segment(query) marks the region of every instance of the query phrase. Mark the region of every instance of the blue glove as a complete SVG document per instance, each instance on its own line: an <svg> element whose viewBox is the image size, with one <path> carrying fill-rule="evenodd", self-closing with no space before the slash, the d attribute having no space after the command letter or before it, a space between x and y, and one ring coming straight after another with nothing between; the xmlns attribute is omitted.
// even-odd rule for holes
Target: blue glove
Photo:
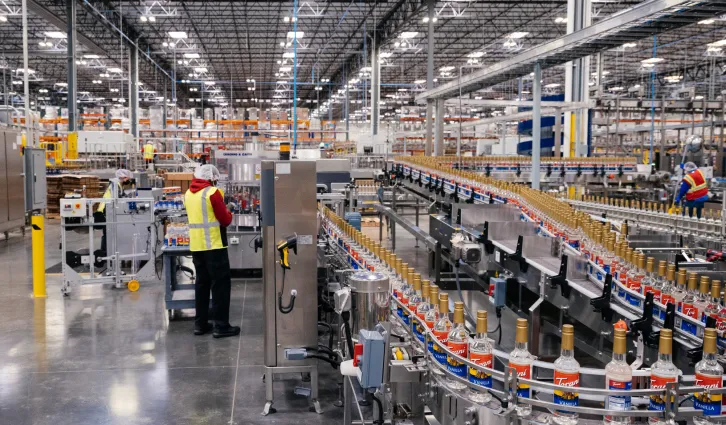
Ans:
<svg viewBox="0 0 726 425"><path fill-rule="evenodd" d="M676 197L675 202L677 204L679 204L681 201L680 197Z"/></svg>

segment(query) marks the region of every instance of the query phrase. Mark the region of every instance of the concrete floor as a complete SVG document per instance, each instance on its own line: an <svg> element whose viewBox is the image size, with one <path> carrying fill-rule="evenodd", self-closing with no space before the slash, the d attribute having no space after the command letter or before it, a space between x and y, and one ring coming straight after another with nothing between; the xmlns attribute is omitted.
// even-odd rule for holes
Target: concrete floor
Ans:
<svg viewBox="0 0 726 425"><path fill-rule="evenodd" d="M308 412L308 399L291 394L295 386L302 385L299 375L291 375L287 381L275 382L275 414L265 417L260 415L265 401L262 377L263 352L262 285L260 279L241 279L232 281L231 323L242 326L241 337L216 340L210 336L193 336L191 319L168 321L164 305L164 289L161 282L143 283L137 293L93 285L76 289L68 299L61 296L59 276L49 276L47 281L48 299L31 299L31 245L29 232L25 237L18 234L0 242L0 286L3 296L0 313L0 424L18 425L141 424L332 424L341 422L342 409L331 405L337 398L336 373L326 364L320 364L322 415ZM46 263L48 267L60 261L58 221L50 220L46 229Z"/></svg>

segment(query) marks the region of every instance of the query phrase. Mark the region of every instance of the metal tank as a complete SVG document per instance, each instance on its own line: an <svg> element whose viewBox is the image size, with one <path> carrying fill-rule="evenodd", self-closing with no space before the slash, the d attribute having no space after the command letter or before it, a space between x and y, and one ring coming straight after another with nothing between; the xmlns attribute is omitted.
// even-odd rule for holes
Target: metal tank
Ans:
<svg viewBox="0 0 726 425"><path fill-rule="evenodd" d="M388 321L388 316L390 313L390 282L388 276L379 272L360 271L353 274L348 278L348 282L353 292L352 317L352 333L357 336L360 329L364 329L373 330L377 323Z"/></svg>

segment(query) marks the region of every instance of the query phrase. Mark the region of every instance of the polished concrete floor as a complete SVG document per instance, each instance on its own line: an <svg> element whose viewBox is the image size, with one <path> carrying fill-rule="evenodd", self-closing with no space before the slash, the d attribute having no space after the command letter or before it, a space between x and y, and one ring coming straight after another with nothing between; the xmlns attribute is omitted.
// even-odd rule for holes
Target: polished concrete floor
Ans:
<svg viewBox="0 0 726 425"><path fill-rule="evenodd" d="M231 321L242 328L241 338L218 339L192 335L193 323L190 319L169 321L164 306L164 289L161 282L143 284L137 293L94 285L77 288L68 298L61 296L59 276L48 276L46 299L31 299L31 246L29 231L26 237L16 234L0 242L0 287L3 297L0 307L0 424L4 425L199 424L341 424L342 410L332 404L338 397L335 374L328 365L321 364L321 386L320 399L324 413L320 415L308 411L308 399L292 394L295 386L305 385L297 374L274 384L277 413L264 417L261 413L265 400L262 378L263 350L262 285L259 279L233 280ZM50 266L60 261L58 221L49 220L46 232L46 264Z"/></svg>

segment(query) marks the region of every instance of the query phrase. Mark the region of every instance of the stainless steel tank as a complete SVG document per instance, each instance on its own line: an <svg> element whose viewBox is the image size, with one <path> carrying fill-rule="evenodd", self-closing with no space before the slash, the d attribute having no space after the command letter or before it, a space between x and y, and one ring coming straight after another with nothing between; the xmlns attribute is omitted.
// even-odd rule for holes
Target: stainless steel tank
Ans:
<svg viewBox="0 0 726 425"><path fill-rule="evenodd" d="M259 169L261 162L259 161L230 161L228 167L229 180L233 182L250 182L260 179L255 175L259 175L261 169Z"/></svg>
<svg viewBox="0 0 726 425"><path fill-rule="evenodd" d="M348 282L351 287L353 294L353 299L351 315L352 321L352 333L357 336L360 329L364 329L373 330L378 322L388 321L390 311L390 282L388 276L378 272L361 271L353 274L348 278Z"/></svg>

